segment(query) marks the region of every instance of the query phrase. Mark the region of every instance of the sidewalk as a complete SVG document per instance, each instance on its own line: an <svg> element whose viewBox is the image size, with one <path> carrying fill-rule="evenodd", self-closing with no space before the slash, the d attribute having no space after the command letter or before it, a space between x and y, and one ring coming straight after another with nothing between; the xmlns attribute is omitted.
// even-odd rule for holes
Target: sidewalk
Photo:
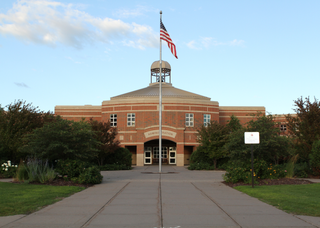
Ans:
<svg viewBox="0 0 320 228"><path fill-rule="evenodd" d="M158 166L149 166L147 167L137 167L129 171L109 171L101 172L104 176L103 183L87 189L30 215L23 216L0 217L0 227L90 227L94 228L103 227L182 227L227 227L231 228L250 227L293 227L297 228L310 227L320 227L320 217L298 216L291 215L229 187L221 183L223 171L189 171L183 167L163 166L162 174L158 174Z"/></svg>

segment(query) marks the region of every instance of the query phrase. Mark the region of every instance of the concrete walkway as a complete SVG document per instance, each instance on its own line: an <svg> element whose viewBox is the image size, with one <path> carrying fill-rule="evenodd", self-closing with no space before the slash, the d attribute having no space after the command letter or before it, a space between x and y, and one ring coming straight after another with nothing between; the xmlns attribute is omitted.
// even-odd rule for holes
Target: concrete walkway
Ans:
<svg viewBox="0 0 320 228"><path fill-rule="evenodd" d="M104 176L103 183L87 189L30 215L26 216L22 215L5 217L0 217L0 227L90 227L94 228L107 227L167 227L182 227L222 227L236 228L245 227L279 227L283 228L288 227L302 228L307 227L320 227L320 217L298 216L291 215L229 187L221 183L223 171L189 171L183 167L163 166L162 175L158 174L158 167L154 166L147 167L137 167L129 171L121 171L101 172Z"/></svg>

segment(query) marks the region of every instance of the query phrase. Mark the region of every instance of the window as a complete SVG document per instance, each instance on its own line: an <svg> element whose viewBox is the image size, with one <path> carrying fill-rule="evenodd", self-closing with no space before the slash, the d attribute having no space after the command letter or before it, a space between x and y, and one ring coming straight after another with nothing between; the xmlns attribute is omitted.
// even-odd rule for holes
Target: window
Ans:
<svg viewBox="0 0 320 228"><path fill-rule="evenodd" d="M111 114L110 117L110 123L112 127L116 127L117 125L117 114Z"/></svg>
<svg viewBox="0 0 320 228"><path fill-rule="evenodd" d="M204 114L204 126L208 126L208 124L209 124L211 119L211 115L209 114Z"/></svg>
<svg viewBox="0 0 320 228"><path fill-rule="evenodd" d="M185 117L186 127L193 127L194 123L194 115L191 113L186 113L186 119Z"/></svg>
<svg viewBox="0 0 320 228"><path fill-rule="evenodd" d="M135 126L135 113L128 113L127 116L127 126Z"/></svg>
<svg viewBox="0 0 320 228"><path fill-rule="evenodd" d="M286 131L287 129L285 124L281 124L280 127L281 132L282 131Z"/></svg>

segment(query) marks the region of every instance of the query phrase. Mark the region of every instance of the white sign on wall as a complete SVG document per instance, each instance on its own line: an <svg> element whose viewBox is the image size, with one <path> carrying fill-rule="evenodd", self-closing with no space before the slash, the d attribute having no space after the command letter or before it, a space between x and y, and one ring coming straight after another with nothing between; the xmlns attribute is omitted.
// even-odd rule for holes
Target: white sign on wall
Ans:
<svg viewBox="0 0 320 228"><path fill-rule="evenodd" d="M245 132L244 135L244 140L245 144L258 144L260 143L260 139L259 132Z"/></svg>

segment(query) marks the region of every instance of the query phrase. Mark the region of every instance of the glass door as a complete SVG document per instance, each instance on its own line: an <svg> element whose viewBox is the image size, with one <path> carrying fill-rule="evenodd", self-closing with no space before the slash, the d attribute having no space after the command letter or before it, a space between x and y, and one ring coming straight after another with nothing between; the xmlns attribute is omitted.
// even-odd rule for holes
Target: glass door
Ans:
<svg viewBox="0 0 320 228"><path fill-rule="evenodd" d="M176 164L176 147L169 147L169 164Z"/></svg>
<svg viewBox="0 0 320 228"><path fill-rule="evenodd" d="M152 153L152 148L150 147L145 147L144 154L144 164L152 164L152 155L151 157Z"/></svg>

